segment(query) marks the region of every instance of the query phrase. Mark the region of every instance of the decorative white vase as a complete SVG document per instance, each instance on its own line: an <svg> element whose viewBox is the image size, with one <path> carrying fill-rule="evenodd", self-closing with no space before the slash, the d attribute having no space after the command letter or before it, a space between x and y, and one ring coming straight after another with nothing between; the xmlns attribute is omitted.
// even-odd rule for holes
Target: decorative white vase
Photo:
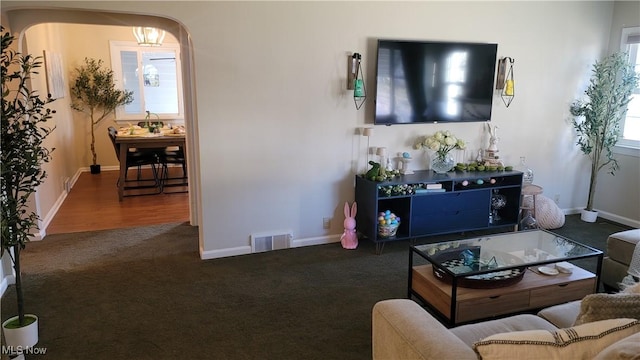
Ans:
<svg viewBox="0 0 640 360"><path fill-rule="evenodd" d="M598 216L598 212L596 211L589 211L584 209L582 210L581 211L581 220L585 222L589 222L592 223L596 221Z"/></svg>
<svg viewBox="0 0 640 360"><path fill-rule="evenodd" d="M446 154L444 157L440 157L437 153L432 153L431 155L430 168L437 173L442 174L449 172L453 168L455 164L455 160L453 158L450 154Z"/></svg>
<svg viewBox="0 0 640 360"><path fill-rule="evenodd" d="M2 324L6 345L14 349L22 348L23 349L35 346L38 342L38 316L31 314L25 314L25 317L35 318L34 322L24 327L7 329L6 325L12 321L18 318L18 316L11 317Z"/></svg>

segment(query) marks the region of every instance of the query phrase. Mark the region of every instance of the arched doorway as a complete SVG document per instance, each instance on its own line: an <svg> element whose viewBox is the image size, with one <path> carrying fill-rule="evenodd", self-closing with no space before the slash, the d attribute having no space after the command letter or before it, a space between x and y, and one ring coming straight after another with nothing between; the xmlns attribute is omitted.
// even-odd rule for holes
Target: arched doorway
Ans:
<svg viewBox="0 0 640 360"><path fill-rule="evenodd" d="M187 141L189 183L189 209L190 225L199 225L199 167L198 144L196 135L197 125L194 96L195 90L192 47L187 31L181 24L169 19L152 16L92 11L37 9L22 9L18 10L11 10L3 15L3 19L7 17L11 32L17 36L19 45L23 43L26 30L33 25L52 23L62 23L92 25L131 26L150 26L164 29L178 40L181 49L182 59L182 64L185 124L187 131L186 135ZM38 202L36 197L36 207Z"/></svg>

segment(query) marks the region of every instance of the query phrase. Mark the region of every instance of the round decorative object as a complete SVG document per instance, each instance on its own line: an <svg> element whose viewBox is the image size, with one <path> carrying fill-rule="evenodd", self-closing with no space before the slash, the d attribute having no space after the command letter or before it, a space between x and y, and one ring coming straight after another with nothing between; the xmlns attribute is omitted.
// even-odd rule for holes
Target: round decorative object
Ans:
<svg viewBox="0 0 640 360"><path fill-rule="evenodd" d="M497 221L502 219L499 215L498 210L499 210L503 209L506 205L507 203L506 196L499 193L498 190L494 190L492 195L491 202L491 206L493 218L493 220Z"/></svg>
<svg viewBox="0 0 640 360"><path fill-rule="evenodd" d="M542 266L538 268L538 271L543 274L546 275L552 276L560 274L559 273L559 271L555 268L544 266Z"/></svg>
<svg viewBox="0 0 640 360"><path fill-rule="evenodd" d="M442 265L455 273L477 271L482 267L487 270L493 261L501 265L516 265L522 263L522 259L510 254L501 252L493 251L494 256L490 259L483 261L487 264L480 264L483 260L476 261L472 264L469 264L468 260L461 256L467 249L459 249L455 251L444 252L435 256L434 259L440 260ZM518 282L522 279L526 270L526 266L521 266L514 269L502 270L485 274L467 276L459 278L457 284L461 287L482 289L509 286ZM433 273L435 277L444 282L448 283L452 283L452 277L444 271L434 266L433 267ZM473 247L468 249L474 253L479 253L479 248L475 249ZM488 250L485 255L489 254Z"/></svg>
<svg viewBox="0 0 640 360"><path fill-rule="evenodd" d="M565 215L561 208L551 199L543 195L535 195L536 204L534 216L538 224L538 227L544 229L554 229L561 228L565 223ZM523 207L533 207L533 201L531 196L528 196L523 199Z"/></svg>
<svg viewBox="0 0 640 360"><path fill-rule="evenodd" d="M437 173L443 174L449 172L454 167L455 163L453 157L448 154L441 156L436 153L431 156L431 161L430 165L431 169Z"/></svg>

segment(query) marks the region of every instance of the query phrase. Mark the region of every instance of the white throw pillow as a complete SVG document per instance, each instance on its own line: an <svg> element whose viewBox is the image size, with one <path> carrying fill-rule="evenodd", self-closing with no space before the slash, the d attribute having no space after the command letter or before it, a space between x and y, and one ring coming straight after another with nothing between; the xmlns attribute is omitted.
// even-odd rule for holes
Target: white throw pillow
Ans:
<svg viewBox="0 0 640 360"><path fill-rule="evenodd" d="M492 335L474 344L474 349L483 360L528 360L551 359L563 360L592 359L599 353L610 345L633 334L640 332L640 321L633 319L609 319L553 331L539 330L519 331Z"/></svg>

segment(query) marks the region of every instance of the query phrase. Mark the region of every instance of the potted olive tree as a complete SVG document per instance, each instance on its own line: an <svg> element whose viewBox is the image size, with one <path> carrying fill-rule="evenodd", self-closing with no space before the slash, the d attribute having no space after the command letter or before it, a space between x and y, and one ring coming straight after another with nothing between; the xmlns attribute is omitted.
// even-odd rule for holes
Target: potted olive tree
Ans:
<svg viewBox="0 0 640 360"><path fill-rule="evenodd" d="M620 122L624 117L633 91L637 86L638 78L625 53L615 53L594 64L590 83L585 93L588 99L575 101L570 107L570 113L574 116L572 123L578 137L577 144L582 152L589 157L591 164L588 198L586 207L582 212L582 221L595 222L598 213L593 209L593 204L597 181L597 177L600 170L608 166L610 174L614 175L615 171L619 169L618 161L614 158L612 151L620 136Z"/></svg>
<svg viewBox="0 0 640 360"><path fill-rule="evenodd" d="M133 91L118 90L115 85L113 71L102 66L104 61L86 58L83 65L75 69L75 77L72 81L72 85L70 91L72 99L71 107L75 110L83 113L90 122L91 141L90 146L92 157L91 173L96 174L100 173L100 166L97 162L97 155L95 145L95 130L98 124L114 112L118 106L130 104L133 100Z"/></svg>
<svg viewBox="0 0 640 360"><path fill-rule="evenodd" d="M31 77L42 64L41 58L19 54L10 48L14 37L0 27L2 34L2 58L1 62L2 80L1 175L1 200L2 204L1 225L1 243L2 257L6 253L11 260L15 274L15 285L18 315L8 319L2 323L6 344L16 349L34 346L38 340L38 319L36 315L25 314L21 272L20 254L29 240L32 230L37 229L38 215L29 208L29 199L48 174L42 169L42 164L51 160L51 151L44 146L43 142L53 129L45 127L44 123L51 118L53 111L45 106L53 100L50 96L44 99L29 88Z"/></svg>

